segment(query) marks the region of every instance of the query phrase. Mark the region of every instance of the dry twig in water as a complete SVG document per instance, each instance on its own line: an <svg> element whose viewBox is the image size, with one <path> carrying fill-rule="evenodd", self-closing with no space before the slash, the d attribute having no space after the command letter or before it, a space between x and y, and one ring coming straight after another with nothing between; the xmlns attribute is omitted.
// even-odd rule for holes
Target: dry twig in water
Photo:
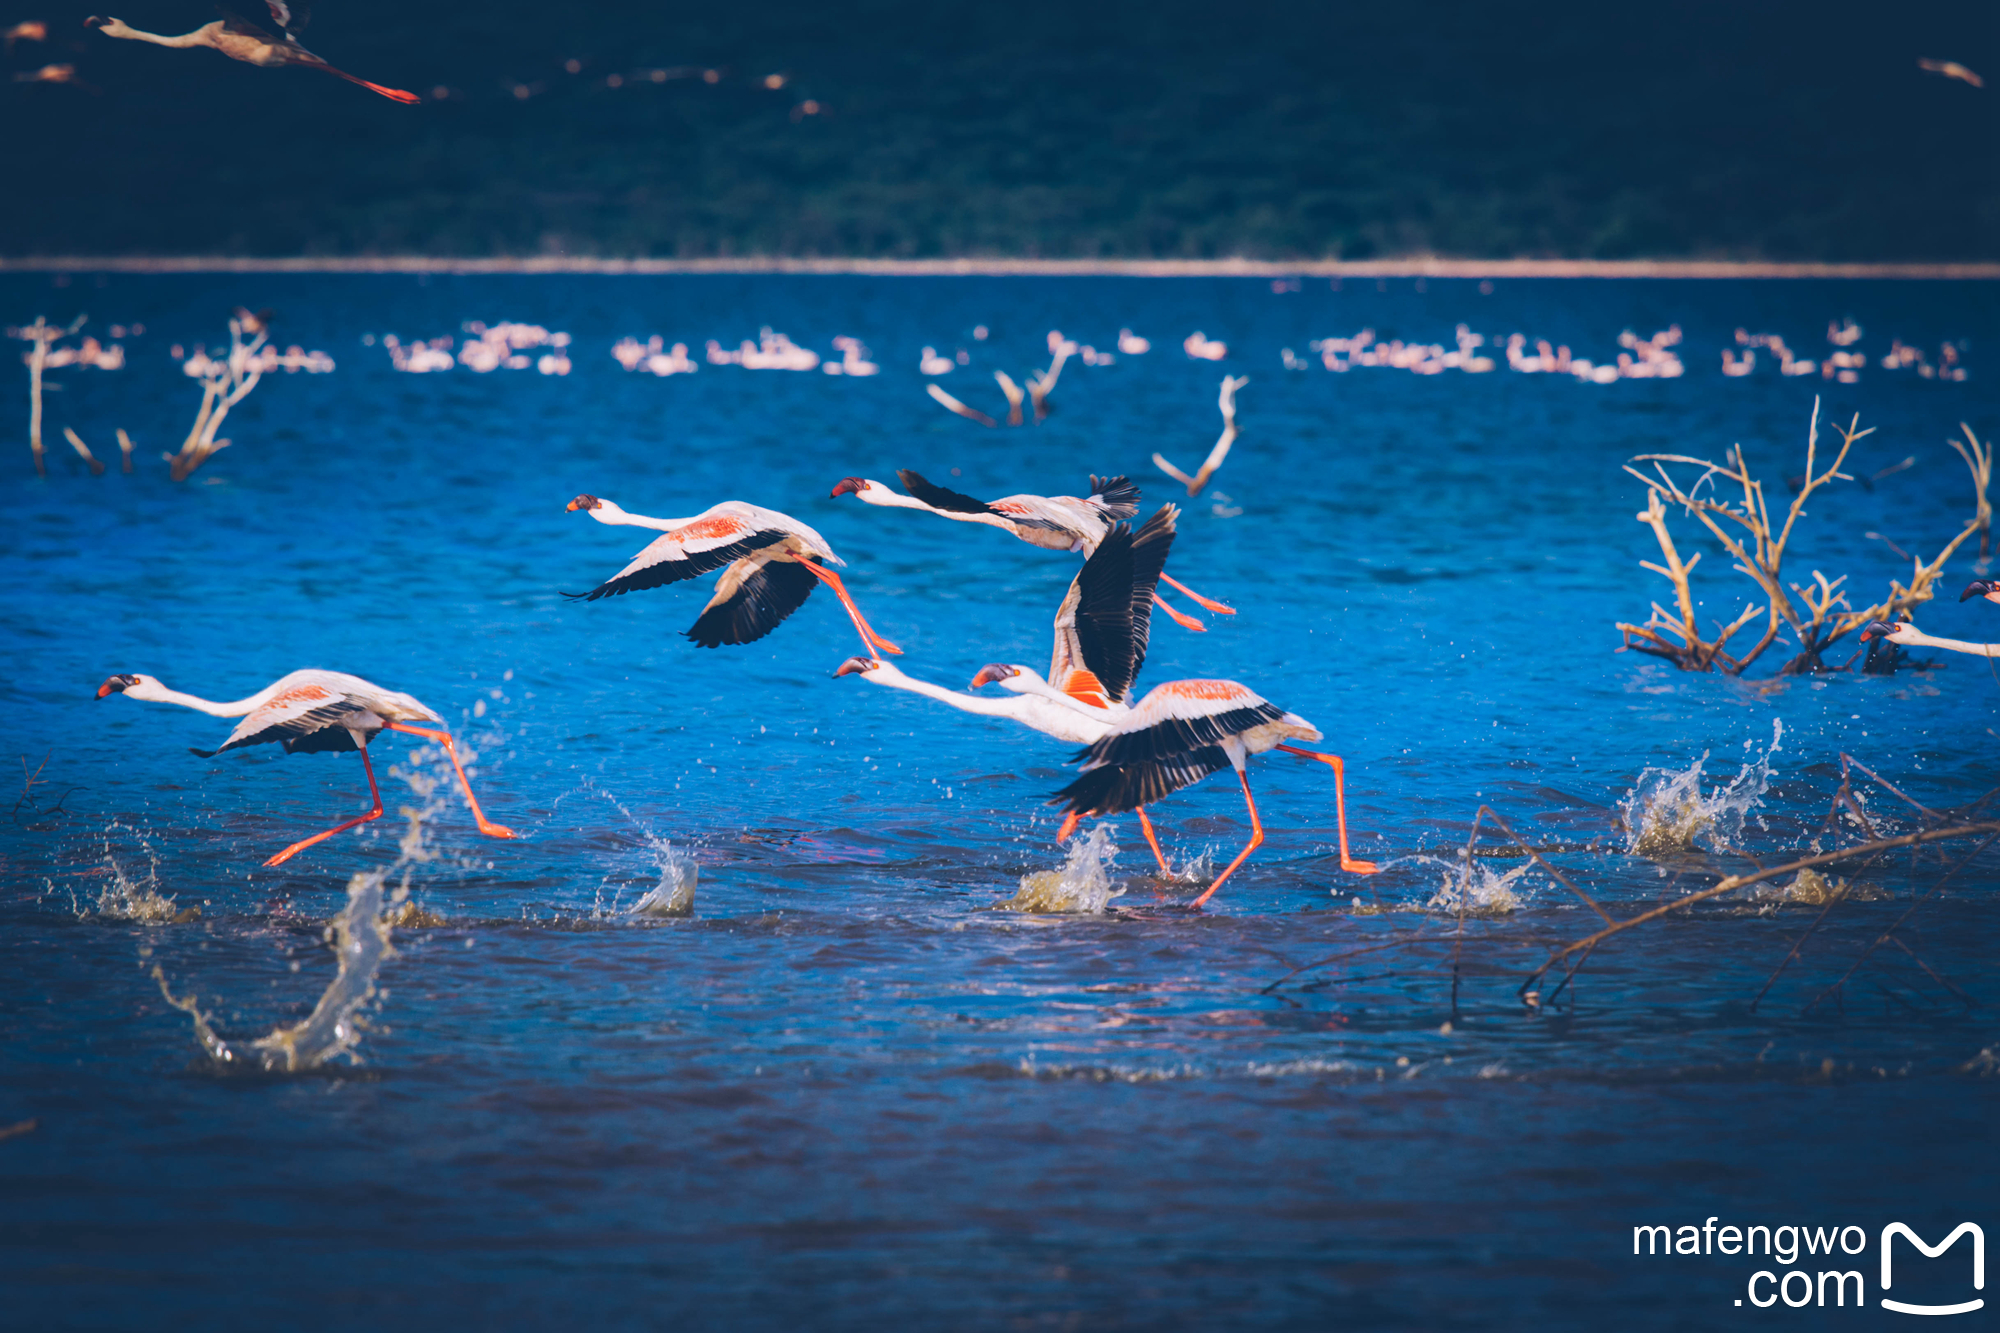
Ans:
<svg viewBox="0 0 2000 1333"><path fill-rule="evenodd" d="M43 412L43 376L50 348L58 341L77 332L87 320L80 314L66 329L51 325L39 314L33 324L10 332L32 345L26 359L30 377L30 408L29 441L38 477L46 477L45 451L41 435Z"/></svg>
<svg viewBox="0 0 2000 1333"><path fill-rule="evenodd" d="M1223 431L1204 462L1192 477L1180 470L1157 451L1151 459L1159 469L1185 486L1190 497L1198 495L1226 459L1238 435L1235 411L1235 392L1249 383L1249 378L1225 376L1222 382L1218 401L1224 423Z"/></svg>
<svg viewBox="0 0 2000 1333"><path fill-rule="evenodd" d="M203 376L204 397L194 424L178 453L162 453L162 457L169 462L172 480L184 481L215 453L229 446L230 440L215 437L228 412L250 394L261 378L263 364L257 355L269 338L269 327L260 317L246 317L240 312L229 320L231 346L227 359L220 362L210 361Z"/></svg>

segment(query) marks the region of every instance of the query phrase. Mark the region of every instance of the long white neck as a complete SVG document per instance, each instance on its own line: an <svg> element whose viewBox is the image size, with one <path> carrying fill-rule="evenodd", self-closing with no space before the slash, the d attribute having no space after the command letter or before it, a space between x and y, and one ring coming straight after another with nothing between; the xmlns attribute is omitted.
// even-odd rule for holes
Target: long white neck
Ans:
<svg viewBox="0 0 2000 1333"><path fill-rule="evenodd" d="M867 486L855 492L856 498L867 504L883 507L897 507L924 510L936 513L944 513L914 496L894 491L878 482L869 479Z"/></svg>
<svg viewBox="0 0 2000 1333"><path fill-rule="evenodd" d="M2000 658L2000 644L1983 644L1932 636L1912 627L1892 641L1908 646L1913 645L1927 646L1949 651L1991 658Z"/></svg>
<svg viewBox="0 0 2000 1333"><path fill-rule="evenodd" d="M216 702L170 689L156 682L132 686L123 692L129 697L146 701L168 703L191 708L216 717L238 717L247 715L267 701L274 692L275 686L269 686L253 695L233 702Z"/></svg>
<svg viewBox="0 0 2000 1333"><path fill-rule="evenodd" d="M1038 732L1078 743L1091 743L1111 729L1109 716L1100 721L1034 695L1018 693L1010 697L989 698L956 692L910 677L891 664L885 663L864 673L866 679L877 684L925 696L965 712L983 715L1007 717Z"/></svg>
<svg viewBox="0 0 2000 1333"><path fill-rule="evenodd" d="M632 526L667 531L683 527L694 521L693 518L661 519L630 513L610 501L600 500L598 506L585 511L595 520L604 524L618 526Z"/></svg>
<svg viewBox="0 0 2000 1333"><path fill-rule="evenodd" d="M188 33L176 36L165 36L134 29L114 17L99 28L105 35L117 38L136 40L174 48L187 48L212 44L213 34L223 26L220 21L211 23Z"/></svg>

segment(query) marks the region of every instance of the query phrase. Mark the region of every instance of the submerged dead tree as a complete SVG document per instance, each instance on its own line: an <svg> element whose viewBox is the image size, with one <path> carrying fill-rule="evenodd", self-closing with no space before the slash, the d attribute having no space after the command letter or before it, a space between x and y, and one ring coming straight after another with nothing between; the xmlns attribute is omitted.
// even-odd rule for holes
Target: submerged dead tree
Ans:
<svg viewBox="0 0 2000 1333"><path fill-rule="evenodd" d="M45 450L41 434L43 418L43 376L49 361L49 352L54 343L77 332L84 325L86 317L80 315L66 328L51 325L39 314L32 325L7 331L13 336L29 342L31 347L24 359L28 367L30 379L30 405L29 442L38 476L46 477Z"/></svg>
<svg viewBox="0 0 2000 1333"><path fill-rule="evenodd" d="M260 318L240 309L229 321L231 344L226 360L209 359L200 347L187 367L189 373L201 378L205 389L196 420L178 453L163 453L174 481L184 481L215 453L229 446L230 440L215 438L228 412L254 390L266 366L259 354L270 337L268 325Z"/></svg>
<svg viewBox="0 0 2000 1333"><path fill-rule="evenodd" d="M1875 428L1836 427L1842 440L1831 461L1822 463L1816 398L1800 487L1779 521L1771 515L1762 481L1752 474L1740 445L1727 452L1723 462L1675 454L1641 454L1631 462L1652 464L1650 473L1628 464L1624 469L1648 487L1647 509L1634 516L1653 530L1665 564L1641 561L1642 566L1670 580L1675 592L1674 612L1654 601L1650 618L1642 624L1616 623L1624 638L1621 647L1660 657L1687 671L1719 670L1739 676L1788 629L1800 648L1779 674L1800 674L1827 669L1822 656L1839 641L1871 621L1903 619L1913 607L1931 599L1946 561L1970 536L1990 530L1991 508L1987 498L1993 451L1964 426L1966 441L1950 440L1970 470L1975 489L1976 515L1930 562L1912 556L1913 572L1908 585L1893 579L1887 597L1859 610L1848 601L1845 575L1831 579L1814 569L1809 587L1787 579L1782 568L1796 526L1813 494L1831 482L1854 480L1840 470L1855 444ZM1752 579L1765 602L1747 601L1744 610L1727 624L1715 621L1713 634L1704 636L1697 621L1691 576L1702 555L1683 559L1667 523L1670 505L1699 521L1733 559L1733 568ZM1764 624L1757 640L1744 651L1731 651L1731 641L1762 617ZM1701 469L1690 483L1672 473L1670 464Z"/></svg>
<svg viewBox="0 0 2000 1333"><path fill-rule="evenodd" d="M1151 457L1156 467L1185 486L1190 497L1197 496L1226 459L1238 436L1235 406L1235 393L1250 382L1248 377L1225 376L1221 383L1218 404L1224 422L1223 431L1207 457L1192 477L1186 474L1157 452Z"/></svg>

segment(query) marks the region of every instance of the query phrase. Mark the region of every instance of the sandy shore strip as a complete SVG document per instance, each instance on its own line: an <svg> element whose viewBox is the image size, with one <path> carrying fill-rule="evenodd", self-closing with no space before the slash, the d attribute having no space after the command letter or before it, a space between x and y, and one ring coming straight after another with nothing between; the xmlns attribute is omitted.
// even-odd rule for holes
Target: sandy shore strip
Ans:
<svg viewBox="0 0 2000 1333"><path fill-rule="evenodd" d="M1006 259L1002 258L899 259L744 257L689 259L615 259L550 255L506 258L459 258L432 256L314 257L162 256L108 256L0 257L0 273L329 273L670 275L675 274L804 274L894 276L1047 276L1337 278L1543 279L1547 278L2000 280L2000 263L1789 263L1706 260L1490 260L1423 258L1373 261L1157 260Z"/></svg>

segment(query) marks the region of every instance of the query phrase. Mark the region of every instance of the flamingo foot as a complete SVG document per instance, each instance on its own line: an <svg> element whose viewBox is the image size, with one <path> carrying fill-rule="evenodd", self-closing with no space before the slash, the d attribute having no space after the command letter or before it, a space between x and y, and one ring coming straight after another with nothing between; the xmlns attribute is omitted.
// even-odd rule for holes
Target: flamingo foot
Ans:
<svg viewBox="0 0 2000 1333"><path fill-rule="evenodd" d="M1194 632L1205 632L1205 626L1198 620L1180 611L1155 593L1152 601L1181 627Z"/></svg>
<svg viewBox="0 0 2000 1333"><path fill-rule="evenodd" d="M1074 832L1082 817L1080 813L1072 811L1066 817L1055 839L1059 844L1067 840Z"/></svg>
<svg viewBox="0 0 2000 1333"><path fill-rule="evenodd" d="M1159 579L1188 596L1204 608L1216 614L1233 615L1237 614L1236 610L1222 603L1202 596L1178 581L1162 573Z"/></svg>

